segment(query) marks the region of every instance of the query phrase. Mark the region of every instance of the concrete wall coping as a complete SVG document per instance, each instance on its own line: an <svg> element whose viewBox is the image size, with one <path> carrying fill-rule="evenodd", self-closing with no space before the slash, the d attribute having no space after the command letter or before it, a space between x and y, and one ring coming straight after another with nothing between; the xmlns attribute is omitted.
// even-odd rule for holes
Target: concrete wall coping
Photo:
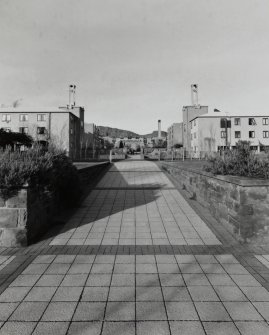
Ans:
<svg viewBox="0 0 269 335"><path fill-rule="evenodd" d="M237 176L229 175L221 176L223 175L214 175L210 173L182 166L178 166L173 163L167 162L161 162L161 164L170 166L176 169L190 171L197 174L206 176L210 178L226 182L237 185L243 187L254 187L269 186L269 180L267 179L258 179L246 177Z"/></svg>
<svg viewBox="0 0 269 335"><path fill-rule="evenodd" d="M102 166L110 164L110 162L108 161L104 161L102 162L74 162L73 165L79 170L88 169L93 168L97 166Z"/></svg>

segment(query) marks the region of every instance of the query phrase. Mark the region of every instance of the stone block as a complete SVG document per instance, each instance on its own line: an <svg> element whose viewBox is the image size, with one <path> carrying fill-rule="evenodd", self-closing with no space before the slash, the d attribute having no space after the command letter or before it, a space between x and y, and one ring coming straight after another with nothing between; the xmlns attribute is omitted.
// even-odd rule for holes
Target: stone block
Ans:
<svg viewBox="0 0 269 335"><path fill-rule="evenodd" d="M17 247L26 246L27 244L27 233L26 229L22 228L4 228L0 229L0 246L13 247Z"/></svg>
<svg viewBox="0 0 269 335"><path fill-rule="evenodd" d="M12 228L17 226L18 220L18 213L17 209L9 208L0 208L0 227L2 228L6 227L10 227Z"/></svg>
<svg viewBox="0 0 269 335"><path fill-rule="evenodd" d="M18 226L21 227L26 227L27 223L28 214L27 209L21 208L22 209L18 209Z"/></svg>
<svg viewBox="0 0 269 335"><path fill-rule="evenodd" d="M6 200L6 207L11 208L26 208L27 206L27 189L20 189L17 194Z"/></svg>

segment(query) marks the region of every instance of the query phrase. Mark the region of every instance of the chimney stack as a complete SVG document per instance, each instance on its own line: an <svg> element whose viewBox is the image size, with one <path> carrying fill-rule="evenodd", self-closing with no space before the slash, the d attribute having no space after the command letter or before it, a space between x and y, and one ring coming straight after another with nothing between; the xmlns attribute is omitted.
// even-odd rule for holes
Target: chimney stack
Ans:
<svg viewBox="0 0 269 335"><path fill-rule="evenodd" d="M74 107L76 103L75 101L76 89L76 85L69 85L69 108L73 108Z"/></svg>
<svg viewBox="0 0 269 335"><path fill-rule="evenodd" d="M161 120L158 120L158 137L160 140L161 136Z"/></svg>
<svg viewBox="0 0 269 335"><path fill-rule="evenodd" d="M196 106L197 108L198 104L198 84L192 84L191 87L191 100L192 106Z"/></svg>

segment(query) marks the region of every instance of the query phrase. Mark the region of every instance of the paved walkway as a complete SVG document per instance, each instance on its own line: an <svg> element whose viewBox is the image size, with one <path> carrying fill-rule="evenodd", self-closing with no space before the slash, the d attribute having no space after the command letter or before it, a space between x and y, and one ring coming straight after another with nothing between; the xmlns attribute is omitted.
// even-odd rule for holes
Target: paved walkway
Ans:
<svg viewBox="0 0 269 335"><path fill-rule="evenodd" d="M269 334L269 294L267 290L269 286L268 249L238 245L227 231L205 211L179 193L170 179L152 162L131 160L114 164L57 234L30 247L21 249L0 249L0 334L11 335L45 334L136 335L221 334L264 335Z"/></svg>
<svg viewBox="0 0 269 335"><path fill-rule="evenodd" d="M125 161L115 163L81 205L77 212L67 223L59 235L54 238L50 245L151 245L202 245L207 244L216 245L221 243L175 188L173 184L159 168L154 163L146 161Z"/></svg>

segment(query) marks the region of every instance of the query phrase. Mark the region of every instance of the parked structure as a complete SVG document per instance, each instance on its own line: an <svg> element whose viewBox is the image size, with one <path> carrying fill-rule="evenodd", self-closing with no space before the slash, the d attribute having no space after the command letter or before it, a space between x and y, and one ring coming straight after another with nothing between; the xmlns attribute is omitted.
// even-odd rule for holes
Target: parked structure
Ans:
<svg viewBox="0 0 269 335"><path fill-rule="evenodd" d="M36 108L32 109L26 108L0 108L0 128L9 131L25 133L29 134L34 140L34 141L45 145L52 142L63 149L73 159L79 158L80 154L81 143L83 139L84 127L84 107L66 106L68 107L48 108Z"/></svg>
<svg viewBox="0 0 269 335"><path fill-rule="evenodd" d="M190 120L191 136L191 149L196 152L205 151L217 151L226 147L231 148L235 147L237 142L241 140L244 141L249 141L252 149L258 152L269 149L269 115L253 115L251 116L238 114L234 115L229 115L219 112L212 114L206 114L197 116Z"/></svg>
<svg viewBox="0 0 269 335"><path fill-rule="evenodd" d="M174 147L176 145L183 146L183 123L173 123L167 130L167 148L170 149Z"/></svg>

